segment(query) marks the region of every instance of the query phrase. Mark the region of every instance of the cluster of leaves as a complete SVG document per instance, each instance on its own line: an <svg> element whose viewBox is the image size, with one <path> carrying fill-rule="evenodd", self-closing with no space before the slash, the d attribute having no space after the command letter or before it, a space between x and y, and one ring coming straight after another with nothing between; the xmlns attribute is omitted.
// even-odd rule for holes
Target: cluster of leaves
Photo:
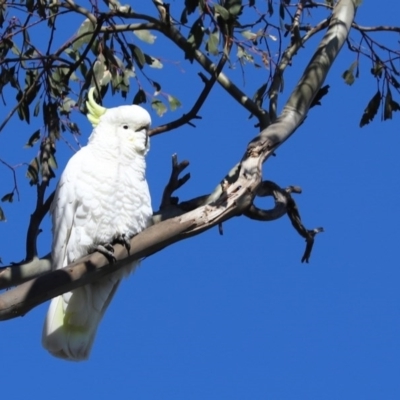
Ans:
<svg viewBox="0 0 400 400"><path fill-rule="evenodd" d="M343 74L342 76L347 85L353 85L360 74L359 56L362 54L371 60L372 65L370 72L376 82L377 90L369 101L364 111L360 121L360 127L367 125L374 119L378 112L380 107L382 108L381 119L384 120L392 119L393 112L400 111L400 104L393 99L392 90L400 94L400 68L396 68L395 63L399 63L400 57L399 53L379 44L377 44L363 32L359 46L350 45L350 49L357 52L357 58ZM365 41L368 45L369 49L368 53L363 52L362 46ZM379 50L385 52L387 56L386 62L377 52Z"/></svg>
<svg viewBox="0 0 400 400"><path fill-rule="evenodd" d="M0 2L0 94L4 103L12 102L12 109L4 121L0 121L0 132L14 114L29 124L36 117L42 117L43 124L30 135L25 147L38 147L37 154L28 166L27 176L31 185L46 185L54 176L54 169L57 165L55 154L58 141L67 133L79 135L79 127L73 120L73 110L84 113L87 90L91 86L96 86L102 98L108 92L130 99L135 104L149 103L160 117L169 109L173 111L181 106L179 99L163 90L160 78L154 79L153 75L163 68L163 59L147 52L157 40L151 29L158 29L153 21L172 24L186 39L183 47L176 40L174 44L183 49L186 60L193 62L198 51L213 59L226 58L230 69L252 66L261 71L261 84L253 96L253 101L260 109L270 94L277 71L285 53L284 43L286 39L288 48L311 28L303 17L296 21L297 6L310 9L315 8L330 9L336 2L327 0L324 4L300 0L297 5L287 0L248 0L185 0L177 14L181 18L174 18L176 3L168 6L168 23L160 19L154 6L155 17L135 13L129 5L122 5L116 0L106 0L81 6L69 1L48 2L43 0L8 0ZM362 54L373 62L372 73L378 82L378 90L369 103L361 120L361 127L372 120L382 104L383 119L391 118L393 112L400 109L399 104L392 98L392 91L399 91L400 85L394 76L400 75L393 64L399 59L398 53L375 43L365 32L361 32L361 40L359 46L349 45L349 49L357 53L357 59L343 75L346 83L353 84L359 73L359 59ZM283 91L283 70L279 70L279 90ZM386 51L389 57L378 56L376 49ZM10 201L10 197L5 196L2 201ZM130 24L139 20L141 24Z"/></svg>
<svg viewBox="0 0 400 400"><path fill-rule="evenodd" d="M47 184L55 176L53 169L57 166L55 152L58 141L66 131L78 136L80 127L70 119L72 110L85 111L85 101L88 88L93 85L97 87L102 97L110 90L113 95L118 93L127 99L134 81L136 89L131 101L136 104L150 102L153 109L161 116L169 109L173 111L181 106L179 99L169 93L163 92L161 84L150 76L148 68L155 70L164 68L160 58L149 54L144 49L155 43L156 37L151 31L144 28L130 31L112 29L120 22L137 18L130 6L122 6L117 0L105 1L107 9L100 9L100 5L93 3L89 12L83 13L68 2L25 1L11 0L0 4L0 89L0 94L6 104L10 93L15 92L15 106L5 120L0 122L1 131L15 112L22 121L30 123L33 117L43 116L43 126L32 133L25 147L39 146L37 155L28 165L27 176L31 185ZM259 68L263 65L269 67L271 56L271 50L268 43L273 36L268 32L272 29L280 30L267 22L266 15L256 12L256 20L245 25L239 21L245 8L250 9L255 7L255 0L250 0L245 6L241 0L226 0L218 2L199 0L186 0L180 20L176 24L182 32L187 32L186 58L193 61L193 52L200 48L212 56L219 56L225 50L228 41L233 41L237 48L236 57L240 66L250 63ZM73 26L72 21L76 21L78 27L64 44L56 48L56 38L61 26ZM280 2L280 18L284 18L286 2ZM274 12L273 0L267 0L270 17ZM258 91L260 104L265 93ZM231 68L235 66L235 60L230 59ZM261 63L255 61L257 55ZM195 19L188 24L195 14Z"/></svg>
<svg viewBox="0 0 400 400"><path fill-rule="evenodd" d="M53 170L57 165L55 154L56 145L64 132L69 132L75 135L79 134L79 126L70 119L72 110L86 111L84 107L87 90L92 85L97 86L102 96L110 89L113 94L120 92L125 99L129 91L132 79L136 80L138 90L133 99L134 104L144 103L150 100L154 108L160 116L168 110L160 97L165 98L171 110L177 109L180 105L179 100L173 96L162 92L160 84L146 75L144 70L146 66L157 70L164 67L159 59L142 51L140 43L153 44L156 37L146 30L135 31L133 36L120 32L113 32L108 29L103 29L115 24L113 13L97 12L97 25L73 10L63 7L63 3L49 3L42 0L21 2L13 0L0 3L0 94L6 106L9 101L13 107L5 120L0 122L0 131L4 128L14 114L29 124L33 117L43 116L43 126L32 133L24 147L32 147L39 144L37 155L28 165L27 176L31 185L47 184L55 175ZM56 31L70 20L83 21L79 27L63 45L57 48L53 44ZM14 196L6 194L1 200L5 202L11 202ZM149 84L153 91L145 91L145 84ZM31 29L36 29L35 36L31 38ZM142 72L141 77L136 76L138 71ZM5 218L2 210L0 220Z"/></svg>
<svg viewBox="0 0 400 400"><path fill-rule="evenodd" d="M201 0L186 0L180 20L182 26L186 27L191 16L196 15L196 19L189 24L188 45L185 57L192 61L195 50L202 48L209 54L216 56L222 52L227 40L232 40L236 48L236 60L242 66L249 63L258 68L264 66L270 68L269 61L272 56L270 38L275 42L276 38L270 31L280 33L280 28L270 23L268 19L274 12L273 0L268 0L268 13L261 13L255 6L255 0L249 1L245 6L241 0L227 0L219 2L208 2ZM254 21L244 23L244 10L254 8ZM282 1L279 6L282 28L285 15L286 2ZM235 67L235 61L231 59L231 67Z"/></svg>

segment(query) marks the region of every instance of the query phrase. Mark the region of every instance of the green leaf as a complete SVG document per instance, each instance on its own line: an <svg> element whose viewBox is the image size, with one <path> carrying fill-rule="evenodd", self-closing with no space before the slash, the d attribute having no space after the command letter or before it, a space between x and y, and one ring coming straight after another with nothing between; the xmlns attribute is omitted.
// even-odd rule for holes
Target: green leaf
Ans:
<svg viewBox="0 0 400 400"><path fill-rule="evenodd" d="M279 12L281 20L284 20L285 16L285 8L283 3L281 1L280 3Z"/></svg>
<svg viewBox="0 0 400 400"><path fill-rule="evenodd" d="M2 67L0 71L0 94L1 94L4 87L10 83L13 75L9 69Z"/></svg>
<svg viewBox="0 0 400 400"><path fill-rule="evenodd" d="M143 89L139 89L135 96L133 100L133 104L142 104L147 102L146 94L145 93Z"/></svg>
<svg viewBox="0 0 400 400"><path fill-rule="evenodd" d="M34 2L35 4L34 0L26 0L26 4L27 10L31 13L34 9Z"/></svg>
<svg viewBox="0 0 400 400"><path fill-rule="evenodd" d="M175 97L171 95L168 95L168 100L171 111L175 111L177 108L181 107L181 102Z"/></svg>
<svg viewBox="0 0 400 400"><path fill-rule="evenodd" d="M39 99L36 104L34 110L34 116L37 117L39 115L40 109L41 100Z"/></svg>
<svg viewBox="0 0 400 400"><path fill-rule="evenodd" d="M326 86L321 87L315 96L310 105L310 108L319 105L321 105L321 102L322 98L328 94L330 86L328 85L324 85Z"/></svg>
<svg viewBox="0 0 400 400"><path fill-rule="evenodd" d="M14 42L13 45L11 49L12 53L16 55L17 56L21 56L21 52L18 47Z"/></svg>
<svg viewBox="0 0 400 400"><path fill-rule="evenodd" d="M392 112L395 111L400 111L400 104L393 100L391 92L389 87L388 86L385 99L383 120L392 119Z"/></svg>
<svg viewBox="0 0 400 400"><path fill-rule="evenodd" d="M161 86L158 82L154 81L152 81L152 84L156 91L155 91L154 95L158 95L159 94L161 90Z"/></svg>
<svg viewBox="0 0 400 400"><path fill-rule="evenodd" d="M219 30L215 30L213 33L209 34L209 36L208 40L206 44L206 49L210 54L214 55L218 55L219 35Z"/></svg>
<svg viewBox="0 0 400 400"><path fill-rule="evenodd" d="M95 28L94 24L88 19L85 19L85 20L81 25L78 30L76 34L76 38L78 38L72 45L72 49L76 51L80 49L83 44L88 43L89 43L90 39Z"/></svg>
<svg viewBox="0 0 400 400"><path fill-rule="evenodd" d="M157 58L150 56L146 54L144 54L146 64L147 64L152 68L160 69L163 68L163 64Z"/></svg>
<svg viewBox="0 0 400 400"><path fill-rule="evenodd" d="M355 82L355 77L353 72L354 70L358 65L358 61L356 59L351 65L348 70L344 71L344 72L342 75L343 79L344 79L346 84L351 85Z"/></svg>
<svg viewBox="0 0 400 400"><path fill-rule="evenodd" d="M44 100L43 105L43 111L44 123L50 138L55 142L60 136L60 121L58 113L58 106L56 102L52 102L46 103Z"/></svg>
<svg viewBox="0 0 400 400"><path fill-rule="evenodd" d="M20 119L21 120L25 120L29 125L30 121L30 115L29 106L26 100L24 101L22 101L17 110L18 115ZM17 101L19 102L22 100L23 96L23 92L19 90L16 97Z"/></svg>
<svg viewBox="0 0 400 400"><path fill-rule="evenodd" d="M40 129L38 129L31 135L28 141L24 146L24 148L29 148L33 147L35 143L39 140L41 135L40 134Z"/></svg>
<svg viewBox="0 0 400 400"><path fill-rule="evenodd" d="M156 100L152 100L151 105L152 107L160 117L167 111L167 108L164 103L159 100L155 99Z"/></svg>
<svg viewBox="0 0 400 400"><path fill-rule="evenodd" d="M218 4L214 4L214 6L215 14L219 14L223 20L228 21L230 17L230 15L229 11L225 8Z"/></svg>
<svg viewBox="0 0 400 400"><path fill-rule="evenodd" d="M99 59L95 61L93 68L93 77L95 81L98 85L101 85L101 82L105 74L105 72L107 69L106 65L105 65L104 61Z"/></svg>
<svg viewBox="0 0 400 400"><path fill-rule="evenodd" d="M68 48L63 51L69 56L69 57L75 61L77 61L79 58L79 52L76 51L71 48Z"/></svg>
<svg viewBox="0 0 400 400"><path fill-rule="evenodd" d="M71 111L74 106L75 108L76 103L75 100L72 99L68 97L64 97L62 100L62 104L60 106L60 114L64 115L68 115Z"/></svg>
<svg viewBox="0 0 400 400"><path fill-rule="evenodd" d="M132 56L136 63L139 67L141 69L143 69L143 67L146 63L146 59L144 54L140 48L133 44L128 44L129 47L131 51Z"/></svg>
<svg viewBox="0 0 400 400"><path fill-rule="evenodd" d="M392 119L392 96L389 86L387 89L386 97L385 95L384 109L383 120Z"/></svg>
<svg viewBox="0 0 400 400"><path fill-rule="evenodd" d="M273 7L272 0L268 0L268 13L271 17L273 15L274 11Z"/></svg>
<svg viewBox="0 0 400 400"><path fill-rule="evenodd" d="M391 102L392 111L400 111L400 104L393 100Z"/></svg>
<svg viewBox="0 0 400 400"><path fill-rule="evenodd" d="M394 88L398 89L400 88L400 84L395 78L392 74L391 77L391 78L390 82Z"/></svg>
<svg viewBox="0 0 400 400"><path fill-rule="evenodd" d="M136 35L134 36L138 37L141 40L149 44L153 44L155 42L156 36L154 35L148 30L142 29L144 30L136 30L132 32Z"/></svg>
<svg viewBox="0 0 400 400"><path fill-rule="evenodd" d="M1 202L8 202L12 203L13 202L13 198L14 194L13 192L9 193L8 193L1 198Z"/></svg>
<svg viewBox="0 0 400 400"><path fill-rule="evenodd" d="M238 45L237 48L238 48L237 52L237 56L242 63L245 63L245 61L252 63L254 62L254 60L253 56L246 52L245 48L242 46Z"/></svg>
<svg viewBox="0 0 400 400"><path fill-rule="evenodd" d="M258 38L257 34L250 31L251 30L245 30L247 31L242 31L240 32L243 37L249 40L254 41Z"/></svg>
<svg viewBox="0 0 400 400"><path fill-rule="evenodd" d="M381 94L379 90L378 90L371 100L369 102L364 112L360 122L360 127L362 127L367 124L368 124L373 120L376 115L379 108L380 103L381 99Z"/></svg>
<svg viewBox="0 0 400 400"><path fill-rule="evenodd" d="M31 186L35 185L39 182L38 177L39 179L39 161L37 157L35 157L31 162L28 167L28 169L26 175L27 178L30 179L30 182L29 182Z"/></svg>
<svg viewBox="0 0 400 400"><path fill-rule="evenodd" d="M202 18L201 17L196 20L191 29L189 33L189 36L187 40L188 46L189 47L186 52L185 55L185 59L190 59L188 60L193 61L194 55L195 50L199 48L202 43L202 42L204 35L204 31Z"/></svg>
<svg viewBox="0 0 400 400"><path fill-rule="evenodd" d="M184 8L181 14L180 20L181 24L185 25L188 21L188 15L187 8Z"/></svg>
<svg viewBox="0 0 400 400"><path fill-rule="evenodd" d="M5 22L4 14L5 14L7 10L7 6L4 1L1 5L0 3L0 28L4 27L3 26L4 20Z"/></svg>
<svg viewBox="0 0 400 400"><path fill-rule="evenodd" d="M194 12L199 4L199 0L185 0L185 7L187 11L188 15L189 15Z"/></svg>
<svg viewBox="0 0 400 400"><path fill-rule="evenodd" d="M253 97L253 101L259 106L261 107L263 102L263 98L268 84L268 82L266 82L258 89L257 90Z"/></svg>
<svg viewBox="0 0 400 400"><path fill-rule="evenodd" d="M228 10L230 15L234 18L235 18L241 14L242 10L242 0L226 0L224 4L225 8Z"/></svg>
<svg viewBox="0 0 400 400"><path fill-rule="evenodd" d="M49 155L48 163L50 167L56 169L58 168L58 163L57 165L56 159L54 155L54 153L53 153Z"/></svg>
<svg viewBox="0 0 400 400"><path fill-rule="evenodd" d="M371 72L375 77L379 77L379 79L382 75L384 67L384 65L378 58L374 65L372 69L371 68Z"/></svg>
<svg viewBox="0 0 400 400"><path fill-rule="evenodd" d="M6 218L4 213L1 207L0 208L0 221L2 222L6 221Z"/></svg>

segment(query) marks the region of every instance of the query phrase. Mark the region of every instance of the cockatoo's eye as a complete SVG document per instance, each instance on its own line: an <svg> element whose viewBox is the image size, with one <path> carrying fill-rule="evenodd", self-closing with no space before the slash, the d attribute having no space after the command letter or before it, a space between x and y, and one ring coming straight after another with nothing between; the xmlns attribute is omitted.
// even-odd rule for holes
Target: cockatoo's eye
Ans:
<svg viewBox="0 0 400 400"><path fill-rule="evenodd" d="M128 129L129 128L128 125L123 125L123 129Z"/></svg>

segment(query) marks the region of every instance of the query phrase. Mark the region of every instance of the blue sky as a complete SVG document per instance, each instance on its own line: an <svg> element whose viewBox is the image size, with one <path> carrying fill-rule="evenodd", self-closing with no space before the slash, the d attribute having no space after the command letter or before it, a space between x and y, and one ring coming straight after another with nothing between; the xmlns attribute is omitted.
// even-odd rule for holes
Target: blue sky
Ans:
<svg viewBox="0 0 400 400"><path fill-rule="evenodd" d="M294 184L302 186L303 194L296 197L306 227L324 226L326 232L317 237L310 264L300 264L304 243L286 217L268 224L239 217L225 223L223 237L214 229L194 238L176 244L145 260L137 271L121 285L101 324L89 362L70 363L53 358L42 349L40 342L42 326L48 303L36 308L24 317L0 323L2 378L2 397L20 399L39 395L43 399L98 398L179 399L400 399L400 278L399 261L400 186L398 181L400 138L399 132L400 114L395 114L392 121L380 122L379 117L371 124L360 130L359 121L365 106L376 90L369 63L362 61L360 77L351 88L343 83L341 75L356 58L344 48L325 82L332 87L322 106L313 108L305 122L264 166L264 177L284 186ZM229 169L240 159L248 142L257 132L248 116L222 89L216 87L201 112L203 119L196 122L196 128L187 127L153 138L148 161L148 177L154 209L158 209L161 194L170 172L170 158L173 153L190 161L191 180L177 194L183 199L210 192ZM17 171L22 201L2 205L9 221L0 224L0 255L6 264L23 258L25 233L35 196L22 168ZM165 91L177 96L184 105L180 110L158 117L152 112L154 126L166 122L188 110L201 86L197 74L201 67L183 61L178 68L170 62L157 75ZM33 158L37 149L21 150L29 135L43 124L40 117L27 126L14 119L0 135L0 157L13 165ZM400 7L397 1L383 0L378 8L366 0L359 10L357 20L362 25L397 24ZM317 44L316 39L302 49L287 72L283 98L289 94ZM240 71L226 70L250 96L263 82L265 71L248 66L244 88ZM154 48L166 59L179 61L179 53L166 46L160 34L155 35L162 46ZM50 225L47 220L39 242L41 255L51 247ZM60 171L73 152L61 143L56 153ZM12 175L0 165L1 188L6 193L12 186ZM121 98L107 96L105 106L123 104ZM83 122L83 145L90 132L89 122ZM264 200L256 204L267 206L272 202ZM2 120L9 109L1 108Z"/></svg>

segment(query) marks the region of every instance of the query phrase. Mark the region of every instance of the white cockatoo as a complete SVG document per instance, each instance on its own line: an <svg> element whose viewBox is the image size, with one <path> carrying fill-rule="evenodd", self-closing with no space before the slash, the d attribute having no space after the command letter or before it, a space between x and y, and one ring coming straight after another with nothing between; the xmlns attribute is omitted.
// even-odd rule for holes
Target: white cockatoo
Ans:
<svg viewBox="0 0 400 400"><path fill-rule="evenodd" d="M123 106L107 109L97 104L93 98L93 88L89 92L87 105L88 117L94 128L87 145L79 150L69 161L59 181L51 208L53 226L52 259L53 269L60 269L87 254L98 246L110 243L117 238L129 239L151 224L152 212L150 196L147 182L145 178L145 156L149 149L148 131L151 121L149 113L138 105ZM53 355L64 359L79 361L88 358L95 336L97 328L122 278L130 273L136 267L137 261L94 282L52 299L44 325L42 340L43 346Z"/></svg>

